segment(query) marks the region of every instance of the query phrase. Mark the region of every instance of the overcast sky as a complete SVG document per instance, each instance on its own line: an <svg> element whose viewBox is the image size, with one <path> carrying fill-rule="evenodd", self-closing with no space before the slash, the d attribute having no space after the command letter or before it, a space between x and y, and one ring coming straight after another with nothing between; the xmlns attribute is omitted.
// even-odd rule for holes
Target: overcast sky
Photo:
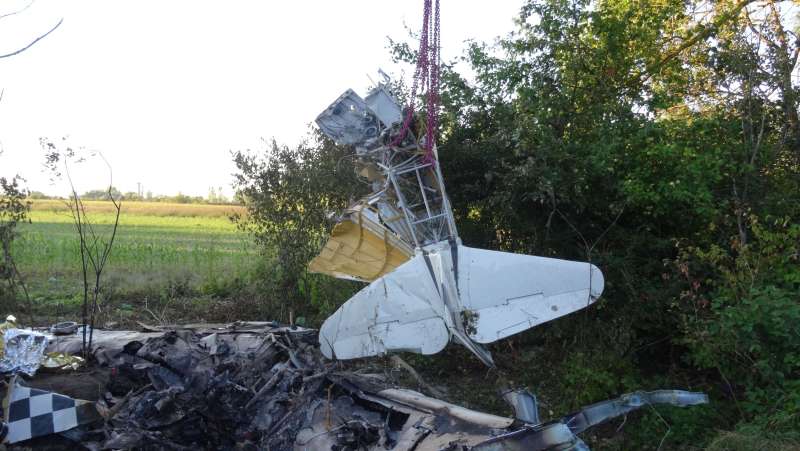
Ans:
<svg viewBox="0 0 800 451"><path fill-rule="evenodd" d="M391 64L386 48L388 35L397 40L407 39L406 25L415 30L420 27L422 0L297 0L293 1L111 0L37 0L31 7L17 15L0 20L0 55L24 46L63 17L63 25L31 49L15 57L0 59L0 88L5 90L0 106L0 139L4 151L0 158L0 175L25 175L30 189L63 195L64 186L52 186L41 170L42 154L38 138L69 136L72 144L102 151L114 169L114 184L123 191L135 191L139 182L153 193L207 195L209 187L223 186L229 195L233 166L229 150L262 148L262 137L291 145L300 141L314 117L348 87L363 94L379 67L398 74L401 69ZM466 39L490 41L511 31L522 0L441 0L443 56L446 60L461 54ZM99 170L81 176L80 190L102 187L107 180ZM25 6L29 1L0 0L0 15Z"/></svg>

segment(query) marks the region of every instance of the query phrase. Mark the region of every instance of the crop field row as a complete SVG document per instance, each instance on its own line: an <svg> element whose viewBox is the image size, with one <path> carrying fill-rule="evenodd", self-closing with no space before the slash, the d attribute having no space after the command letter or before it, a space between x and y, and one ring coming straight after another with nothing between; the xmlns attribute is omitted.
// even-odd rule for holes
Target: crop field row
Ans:
<svg viewBox="0 0 800 451"><path fill-rule="evenodd" d="M123 202L122 207L123 213L134 217L138 216L177 217L204 217L227 218L233 213L243 213L244 209L238 205L191 204L160 202ZM34 200L31 207L33 212L62 213L69 215L69 208L66 201L56 199ZM115 209L111 203L106 201L82 201L88 213L113 213Z"/></svg>
<svg viewBox="0 0 800 451"><path fill-rule="evenodd" d="M145 293L152 294L178 287L183 290L197 290L207 283L223 284L248 277L260 259L249 236L236 228L228 217L239 208L234 206L130 202L124 204L115 241L106 270L107 286L122 295L133 296ZM14 253L34 297L40 300L59 300L76 296L80 292L81 280L80 251L78 237L70 212L62 200L35 201L30 216L32 222L20 226L21 235L15 244ZM88 214L96 232L108 237L114 219L113 208L109 202L86 202Z"/></svg>

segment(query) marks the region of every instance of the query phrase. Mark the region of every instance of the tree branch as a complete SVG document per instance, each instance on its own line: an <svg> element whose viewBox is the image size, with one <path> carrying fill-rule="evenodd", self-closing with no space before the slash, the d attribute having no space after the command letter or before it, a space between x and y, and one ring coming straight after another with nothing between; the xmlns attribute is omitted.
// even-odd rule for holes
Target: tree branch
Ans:
<svg viewBox="0 0 800 451"><path fill-rule="evenodd" d="M31 43L24 47L8 54L0 55L0 59L9 57L17 55L23 52L28 49L47 36L58 28L63 22L63 17L55 26L45 33L34 39Z"/></svg>
<svg viewBox="0 0 800 451"><path fill-rule="evenodd" d="M721 14L710 25L699 24L695 27L696 33L692 36L688 37L681 45L668 53L656 63L646 69L646 75L643 82L651 77L654 73L668 62L677 57L684 51L701 41L709 37L723 25L728 22L736 18L741 10L751 3L757 0L742 0L734 6L731 10Z"/></svg>
<svg viewBox="0 0 800 451"><path fill-rule="evenodd" d="M18 10L8 13L0 15L0 20L4 19L4 18L18 14L25 11L26 10L31 6L32 6L35 1L36 0L31 0L26 6Z"/></svg>

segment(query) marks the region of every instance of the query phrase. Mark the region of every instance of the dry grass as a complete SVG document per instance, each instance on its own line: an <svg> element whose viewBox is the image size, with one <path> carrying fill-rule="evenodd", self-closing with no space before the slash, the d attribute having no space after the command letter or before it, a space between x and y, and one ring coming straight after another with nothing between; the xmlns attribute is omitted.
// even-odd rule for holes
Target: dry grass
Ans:
<svg viewBox="0 0 800 451"><path fill-rule="evenodd" d="M173 217L227 217L234 213L244 214L244 208L240 206L230 205L186 204L158 202L134 202L123 202L123 209L122 214L146 216ZM67 213L69 210L64 200L32 200L32 211L37 212L62 212ZM108 201L83 201L89 214L98 213L114 213L114 206Z"/></svg>
<svg viewBox="0 0 800 451"><path fill-rule="evenodd" d="M706 451L800 451L800 443L780 440L771 440L760 436L731 432L721 432L708 447Z"/></svg>

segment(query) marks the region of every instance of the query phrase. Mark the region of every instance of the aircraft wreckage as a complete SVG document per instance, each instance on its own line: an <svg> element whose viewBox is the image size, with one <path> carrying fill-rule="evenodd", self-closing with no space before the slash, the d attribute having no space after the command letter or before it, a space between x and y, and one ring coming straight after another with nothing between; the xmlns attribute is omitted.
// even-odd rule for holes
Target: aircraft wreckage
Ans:
<svg viewBox="0 0 800 451"><path fill-rule="evenodd" d="M355 146L357 172L371 184L372 192L349 207L339 218L325 247L309 265L310 271L369 283L323 323L319 336L322 353L329 358L348 359L372 356L398 351L432 354L440 352L451 339L466 347L488 366L495 366L485 345L589 306L602 294L604 281L601 270L589 263L501 252L467 247L460 240L444 184L436 147L427 136L417 138L408 109L405 115L385 84L378 84L364 99L349 89L315 119L322 132L339 144Z"/></svg>
<svg viewBox="0 0 800 451"><path fill-rule="evenodd" d="M9 449L266 450L284 451L337 450L451 451L588 450L579 435L588 429L638 409L663 404L685 407L709 402L704 394L675 390L633 392L614 399L596 403L566 415L540 419L536 398L524 390L504 390L502 396L510 404L511 417L473 410L399 386L393 372L380 364L354 367L324 360L318 351L316 330L267 322L238 322L230 324L194 324L153 327L141 325L146 331L95 330L90 359L83 361L73 355L84 350L81 332L8 328L0 365L9 378L0 391L4 400L0 439Z"/></svg>

